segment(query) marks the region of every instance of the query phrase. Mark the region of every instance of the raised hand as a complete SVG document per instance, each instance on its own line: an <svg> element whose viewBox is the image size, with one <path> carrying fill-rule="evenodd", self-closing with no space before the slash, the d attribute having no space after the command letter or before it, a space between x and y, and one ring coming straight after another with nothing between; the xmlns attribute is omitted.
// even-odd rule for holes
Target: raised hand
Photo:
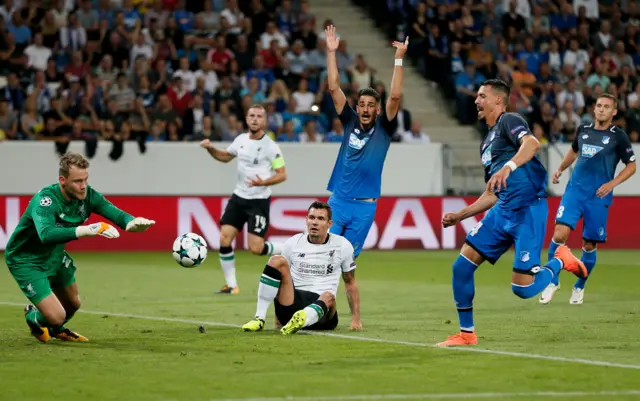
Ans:
<svg viewBox="0 0 640 401"><path fill-rule="evenodd" d="M326 47L328 52L334 52L338 49L339 43L339 39L336 34L336 30L335 26L331 25L330 25L325 28L325 37Z"/></svg>
<svg viewBox="0 0 640 401"><path fill-rule="evenodd" d="M408 48L409 41L409 37L406 37L404 42L393 41L392 46L396 48L395 58L398 59L402 59L404 56Z"/></svg>

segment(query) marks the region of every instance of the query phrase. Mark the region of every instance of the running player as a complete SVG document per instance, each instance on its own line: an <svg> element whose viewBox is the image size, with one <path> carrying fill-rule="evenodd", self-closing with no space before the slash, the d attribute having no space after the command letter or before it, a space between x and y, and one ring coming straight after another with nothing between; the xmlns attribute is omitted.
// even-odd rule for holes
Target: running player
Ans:
<svg viewBox="0 0 640 401"><path fill-rule="evenodd" d="M606 93L598 97L595 108L595 123L579 126L571 148L567 153L558 169L553 176L553 183L557 184L562 173L577 160L556 215L556 222L553 238L549 247L550 259L560 244L565 244L578 221L583 218L583 233L582 260L590 275L596 263L597 244L605 242L607 237L606 227L609 208L612 203L613 189L634 175L636 171L635 156L627 134L612 124L613 117L617 114L617 101L614 96ZM584 290L587 278L579 278L573 286L570 304L583 304ZM559 287L559 278L557 274L551 284L543 291L539 300L543 304L548 304ZM626 166L614 179L616 167L621 160Z"/></svg>
<svg viewBox="0 0 640 401"><path fill-rule="evenodd" d="M402 65L403 57L407 50L408 38L403 43L394 41L393 45L396 49L395 64L388 101L385 106L385 113L381 115L381 97L374 89L368 88L359 90L355 112L348 104L340 85L336 54L339 44L339 39L334 26L330 25L325 29L327 53L328 86L335 108L344 127L343 139L327 189L332 193L329 202L334 212L334 223L330 232L345 236L356 250L353 256L357 257L361 251L374 220L377 205L376 201L380 197L383 166L397 123L396 117L400 104L403 76Z"/></svg>
<svg viewBox="0 0 640 401"><path fill-rule="evenodd" d="M581 277L587 277L587 271L583 263L573 256L566 246L559 247L555 253L555 257L544 266L540 267L540 257L546 229L547 213L546 186L547 172L536 155L540 145L529 129L524 119L516 113L507 113L506 108L510 92L509 86L501 80L487 80L480 87L476 100L479 121L484 119L490 129L481 146L481 160L485 169L486 191L476 202L456 213L447 213L442 220L443 227L452 226L467 218L489 210L485 217L469 232L460 254L453 264L453 292L460 323L460 332L437 345L444 346L476 345L477 341L473 318L473 301L475 293L474 274L479 265L485 261L493 264L515 243L515 256L512 275L512 291L520 298L530 298L540 293L563 268Z"/></svg>
<svg viewBox="0 0 640 401"><path fill-rule="evenodd" d="M238 135L226 150L218 149L208 140L203 140L200 144L215 160L227 163L238 157L236 187L225 209L220 221L221 227L219 257L226 283L216 294L239 294L239 289L236 278L235 259L232 243L238 233L248 223L248 248L255 255L276 255L280 253L279 245L264 240L269 226L270 199L272 192L270 186L278 184L286 180L287 176L283 155L278 145L265 133L266 121L266 110L260 105L254 105L247 111L246 122L250 132Z"/></svg>
<svg viewBox="0 0 640 401"><path fill-rule="evenodd" d="M64 326L81 307L75 275L76 267L71 257L65 250L66 243L84 237L102 236L109 239L119 238L118 230L105 222L82 225L93 212L102 216L129 232L143 232L156 222L142 218L136 218L119 209L88 185L88 173L89 163L81 154L67 153L59 161L59 183L44 188L34 195L6 245L5 260L10 272L24 294L32 304L25 306L25 318L33 336L43 343L54 337L64 341L89 341L85 337Z"/></svg>
<svg viewBox="0 0 640 401"><path fill-rule="evenodd" d="M282 255L271 257L261 276L258 291L257 309L255 318L242 327L243 331L261 331L264 327L266 315L269 306L273 301L275 308L276 326L286 323L280 330L283 335L293 334L301 329L316 330L334 330L338 324L338 316L335 299L341 273L344 281L347 297L352 313L351 330L361 329L359 292L355 276L356 265L353 255L354 251L352 246L343 236L328 233L332 223L332 210L328 204L316 201L309 207L306 222L308 232L295 235L284 243Z"/></svg>

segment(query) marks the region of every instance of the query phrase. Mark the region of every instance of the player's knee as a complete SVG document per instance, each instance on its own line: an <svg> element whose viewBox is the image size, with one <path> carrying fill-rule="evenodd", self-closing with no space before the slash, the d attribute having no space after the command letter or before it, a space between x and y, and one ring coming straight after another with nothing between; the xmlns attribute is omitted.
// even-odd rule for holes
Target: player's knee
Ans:
<svg viewBox="0 0 640 401"><path fill-rule="evenodd" d="M332 293L328 292L324 292L319 298L319 300L323 301L329 310L331 307L335 305L335 297Z"/></svg>
<svg viewBox="0 0 640 401"><path fill-rule="evenodd" d="M249 242L248 247L249 251L254 254L257 255L261 255L264 247L264 243L256 242Z"/></svg>
<svg viewBox="0 0 640 401"><path fill-rule="evenodd" d="M288 271L289 265L287 259L280 255L275 255L270 257L268 261L268 265L279 270L282 274L283 271Z"/></svg>
<svg viewBox="0 0 640 401"><path fill-rule="evenodd" d="M41 311L47 321L50 326L59 326L63 325L66 318L66 312L63 308L59 308L61 309Z"/></svg>
<svg viewBox="0 0 640 401"><path fill-rule="evenodd" d="M231 233L225 231L227 230L222 230L221 234L220 235L220 246L223 247L231 247L232 243L234 239L234 235Z"/></svg>
<svg viewBox="0 0 640 401"><path fill-rule="evenodd" d="M583 250L587 251L588 252L592 252L592 251L597 249L597 243L592 241L584 240L583 243L583 247L582 245Z"/></svg>

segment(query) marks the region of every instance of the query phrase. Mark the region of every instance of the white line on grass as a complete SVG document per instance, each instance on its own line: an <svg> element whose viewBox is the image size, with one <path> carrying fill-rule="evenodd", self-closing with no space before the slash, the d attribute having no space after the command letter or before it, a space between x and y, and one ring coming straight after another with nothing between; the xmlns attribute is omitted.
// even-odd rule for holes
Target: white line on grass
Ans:
<svg viewBox="0 0 640 401"><path fill-rule="evenodd" d="M640 390L622 390L620 391L580 392L524 392L502 393L442 393L420 394L383 394L339 396L316 396L300 397L296 396L264 398L243 398L221 399L212 399L209 401L348 401L371 400L415 400L448 399L501 398L540 397L575 397L598 396L636 396L640 395Z"/></svg>
<svg viewBox="0 0 640 401"><path fill-rule="evenodd" d="M618 368L640 370L640 365L624 364L612 362L544 355L486 349L474 347L439 347L433 344L375 338L333 333L309 331L299 333L301 333L342 339L389 344L402 345L413 347L433 348L451 351L480 353L524 358L545 360L599 366ZM240 325L226 323L175 318L151 316L143 315L87 310L81 310L78 312L89 314L100 315L147 320L172 322L179 323L225 327L240 328ZM0 305L11 306L24 306L24 303L6 302L0 302Z"/></svg>

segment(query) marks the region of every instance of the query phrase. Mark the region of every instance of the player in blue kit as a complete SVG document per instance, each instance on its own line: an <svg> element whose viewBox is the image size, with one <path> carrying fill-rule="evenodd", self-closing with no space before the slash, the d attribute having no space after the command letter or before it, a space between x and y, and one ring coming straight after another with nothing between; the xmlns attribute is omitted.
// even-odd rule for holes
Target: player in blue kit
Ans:
<svg viewBox="0 0 640 401"><path fill-rule="evenodd" d="M330 232L345 237L353 245L355 258L361 251L374 220L377 205L376 201L380 197L383 166L397 123L396 116L399 109L403 81L402 59L407 50L408 38L403 42L393 42L396 49L394 70L391 83L390 94L385 106L385 113L381 115L381 96L372 88L361 89L358 94L356 110L350 107L340 85L336 54L339 42L334 26L329 26L325 29L327 53L328 86L335 108L344 127L344 135L334 168L327 187L332 194L328 202L334 212L333 223Z"/></svg>
<svg viewBox="0 0 640 401"><path fill-rule="evenodd" d="M505 112L511 88L502 80L489 80L484 82L480 88L475 102L480 120L484 119L490 129L481 146L480 153L485 172L486 190L476 202L456 213L447 213L442 220L443 227L452 226L467 218L489 210L483 219L468 234L460 254L453 264L453 292L460 323L460 332L436 345L441 346L456 346L475 345L478 341L474 326L473 313L473 301L475 293L474 274L479 265L485 261L494 264L511 246L515 244L515 256L512 275L512 291L519 297L525 299L533 297L540 293L563 268L581 277L586 277L587 271L584 265L563 245L556 250L555 257L544 266L540 267L540 257L546 229L547 211L546 188L547 172L536 155L540 145L520 115Z"/></svg>
<svg viewBox="0 0 640 401"><path fill-rule="evenodd" d="M627 134L612 124L613 117L617 114L617 99L609 94L602 94L597 98L594 112L595 122L588 125L579 126L571 148L567 153L558 169L553 176L553 182L557 184L562 173L576 161L576 166L572 173L556 215L556 223L553 238L549 247L550 258L561 243L565 244L572 230L574 230L578 221L583 217L583 234L582 261L590 274L595 266L597 245L606 241L607 233L606 229L609 207L612 203L613 189L634 175L636 171L635 156ZM574 285L570 299L570 304L583 304L586 278L579 278ZM559 288L559 277L555 276L551 284L543 291L539 300L543 305L551 302L554 294ZM620 160L627 166L614 178L615 171Z"/></svg>

